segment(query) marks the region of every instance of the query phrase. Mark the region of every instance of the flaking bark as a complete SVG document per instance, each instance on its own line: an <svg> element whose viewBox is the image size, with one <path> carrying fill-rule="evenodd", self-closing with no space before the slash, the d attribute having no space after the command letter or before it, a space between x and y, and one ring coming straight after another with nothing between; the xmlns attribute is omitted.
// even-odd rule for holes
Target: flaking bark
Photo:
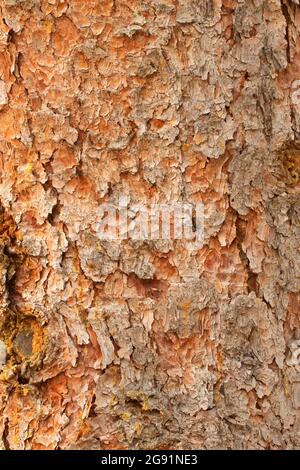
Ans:
<svg viewBox="0 0 300 470"><path fill-rule="evenodd" d="M300 337L299 329L300 229L300 52L300 1L289 0L0 0L0 155L1 159L0 210L0 439L2 449L292 449L300 447ZM123 195L130 197L130 203L204 202L205 210L205 245L195 253L183 242L101 242L96 238L97 210L102 202L115 202Z"/></svg>

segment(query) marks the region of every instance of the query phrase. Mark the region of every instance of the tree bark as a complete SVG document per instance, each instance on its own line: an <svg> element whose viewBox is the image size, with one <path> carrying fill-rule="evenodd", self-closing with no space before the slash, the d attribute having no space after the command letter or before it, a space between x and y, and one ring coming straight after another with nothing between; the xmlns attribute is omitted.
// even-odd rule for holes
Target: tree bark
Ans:
<svg viewBox="0 0 300 470"><path fill-rule="evenodd" d="M300 0L0 0L0 112L1 200L0 315L0 437L2 449L289 449L300 448L300 333L299 329L300 229ZM104 241L96 237L97 213L102 203L116 203L120 197L129 197L129 204L203 202L205 212L204 245L195 251L184 240Z"/></svg>

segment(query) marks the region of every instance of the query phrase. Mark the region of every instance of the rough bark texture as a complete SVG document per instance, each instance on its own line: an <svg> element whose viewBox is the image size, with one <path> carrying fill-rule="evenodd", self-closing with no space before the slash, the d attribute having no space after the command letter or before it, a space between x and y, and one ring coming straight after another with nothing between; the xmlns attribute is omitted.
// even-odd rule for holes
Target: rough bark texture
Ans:
<svg viewBox="0 0 300 470"><path fill-rule="evenodd" d="M300 448L300 332L299 328L300 232L300 83L300 0L0 0L0 153L1 157L0 360L0 432L2 449L28 449L229 448L274 449ZM130 202L204 201L206 222L204 246L195 253L183 242L100 242L94 234L98 206L105 201L116 201L120 195L130 196Z"/></svg>

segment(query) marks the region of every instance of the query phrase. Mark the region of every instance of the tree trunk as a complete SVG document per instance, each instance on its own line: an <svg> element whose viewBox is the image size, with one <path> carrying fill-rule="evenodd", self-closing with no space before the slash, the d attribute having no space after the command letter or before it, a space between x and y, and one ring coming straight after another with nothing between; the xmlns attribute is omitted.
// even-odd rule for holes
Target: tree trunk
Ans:
<svg viewBox="0 0 300 470"><path fill-rule="evenodd" d="M0 0L0 153L1 157L0 358L0 437L2 449L300 449L300 332L299 328L300 232L300 0ZM182 238L134 240L129 233L123 240L105 240L98 236L99 210L104 203L113 204L127 197L130 211L134 205L187 203L204 205L204 244L196 248Z"/></svg>

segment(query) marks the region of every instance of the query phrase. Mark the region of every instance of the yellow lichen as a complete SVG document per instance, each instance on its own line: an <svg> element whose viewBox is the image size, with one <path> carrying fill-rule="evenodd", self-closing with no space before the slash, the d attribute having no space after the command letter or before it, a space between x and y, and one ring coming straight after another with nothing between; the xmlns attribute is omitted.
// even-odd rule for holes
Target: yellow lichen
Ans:
<svg viewBox="0 0 300 470"><path fill-rule="evenodd" d="M299 183L300 173L300 147L298 143L290 142L281 150L280 155L281 164L286 178L287 184L291 186L295 186Z"/></svg>
<svg viewBox="0 0 300 470"><path fill-rule="evenodd" d="M24 167L24 173L27 174L31 174L33 170L33 164L34 163L31 162L27 163Z"/></svg>
<svg viewBox="0 0 300 470"><path fill-rule="evenodd" d="M126 395L129 399L139 402L143 411L147 411L149 410L149 406L148 397L144 392L140 391L136 391L132 390L127 392Z"/></svg>
<svg viewBox="0 0 300 470"><path fill-rule="evenodd" d="M134 431L137 436L140 436L142 431L142 424L139 422L137 422L134 427Z"/></svg>
<svg viewBox="0 0 300 470"><path fill-rule="evenodd" d="M128 422L130 419L132 415L132 413L130 412L125 412L121 414L121 419L124 421Z"/></svg>
<svg viewBox="0 0 300 470"><path fill-rule="evenodd" d="M118 398L116 396L112 396L109 402L109 406L111 407L115 406L118 402Z"/></svg>
<svg viewBox="0 0 300 470"><path fill-rule="evenodd" d="M51 21L47 18L45 22L46 32L47 30L48 34L51 34L53 26Z"/></svg>

